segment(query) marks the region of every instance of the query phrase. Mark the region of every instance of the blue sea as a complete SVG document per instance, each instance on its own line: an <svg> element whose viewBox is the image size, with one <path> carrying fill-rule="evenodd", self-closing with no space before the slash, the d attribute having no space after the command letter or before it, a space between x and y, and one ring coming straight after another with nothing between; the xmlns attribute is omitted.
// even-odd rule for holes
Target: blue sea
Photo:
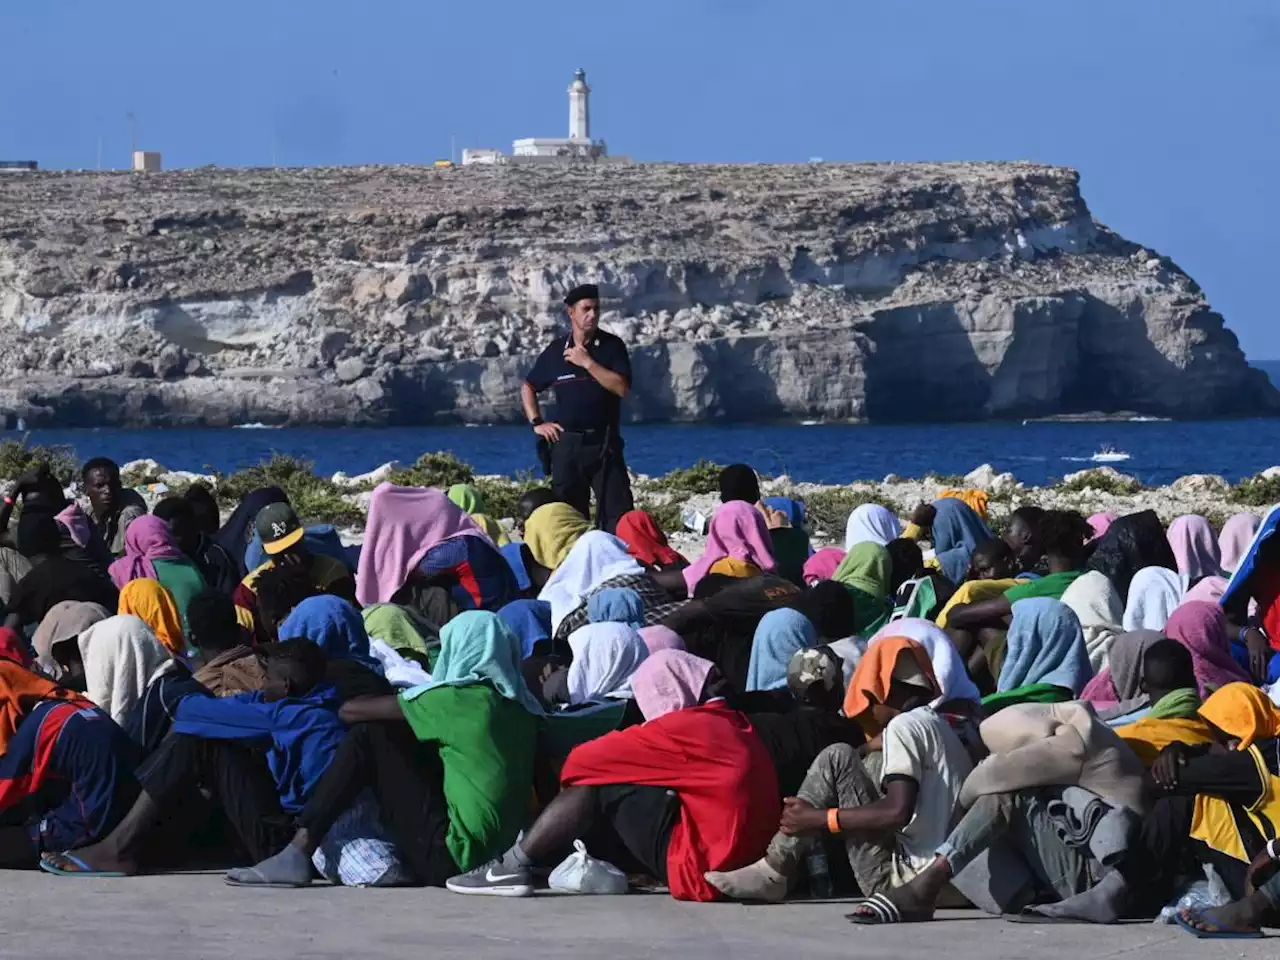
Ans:
<svg viewBox="0 0 1280 960"><path fill-rule="evenodd" d="M1225 421L1052 422L915 425L637 425L624 427L627 460L633 470L654 476L705 458L721 463L746 462L768 475L789 474L794 480L827 483L879 480L892 473L905 477L962 474L986 462L1028 484L1042 485L1089 466L1108 464L1151 485L1164 484L1188 473L1216 473L1234 481L1280 463L1280 418ZM535 468L532 432L519 426L368 429L216 429L192 430L56 429L31 431L30 443L70 445L82 459L103 454L121 462L150 457L171 469L235 471L280 452L311 460L321 474L366 472L392 459L410 463L425 451L451 451L483 473L508 474Z"/></svg>
<svg viewBox="0 0 1280 960"><path fill-rule="evenodd" d="M796 481L833 484L882 479L890 473L908 477L963 474L986 462L1030 485L1052 483L1069 473L1106 464L1155 486L1192 473L1218 473L1233 482L1280 463L1280 418L1218 421L1019 422L899 425L744 424L722 425L634 425L623 428L628 464L637 472L656 476L705 458L718 463L744 462L769 475L787 474ZM426 451L450 451L484 474L513 474L536 469L533 438L529 429L517 426L407 428L269 428L138 430L100 428L35 430L27 434L30 443L67 445L83 459L104 454L121 463L151 457L169 469L229 473L282 453L311 460L320 474L367 472L393 459L409 464ZM1280 361L1254 362L1280 386Z"/></svg>

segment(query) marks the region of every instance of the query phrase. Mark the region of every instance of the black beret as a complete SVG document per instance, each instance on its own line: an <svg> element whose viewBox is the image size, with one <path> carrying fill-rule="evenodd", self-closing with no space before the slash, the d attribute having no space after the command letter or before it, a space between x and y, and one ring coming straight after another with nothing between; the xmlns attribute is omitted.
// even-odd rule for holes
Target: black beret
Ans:
<svg viewBox="0 0 1280 960"><path fill-rule="evenodd" d="M566 306L572 306L578 302L586 299L599 300L599 287L595 284L583 284L572 289L565 297L564 302Z"/></svg>

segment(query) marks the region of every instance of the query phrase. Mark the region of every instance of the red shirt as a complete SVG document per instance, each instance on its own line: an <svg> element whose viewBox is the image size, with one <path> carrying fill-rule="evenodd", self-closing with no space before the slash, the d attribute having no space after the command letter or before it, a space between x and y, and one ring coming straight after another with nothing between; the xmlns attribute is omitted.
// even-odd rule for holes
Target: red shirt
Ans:
<svg viewBox="0 0 1280 960"><path fill-rule="evenodd" d="M1280 650L1280 567L1269 567L1259 562L1250 576L1249 583L1250 591L1257 602L1264 629L1274 649Z"/></svg>
<svg viewBox="0 0 1280 960"><path fill-rule="evenodd" d="M671 832L667 863L669 886L674 899L711 902L721 895L702 878L705 871L733 871L762 857L777 827L781 805L773 762L745 715L719 702L681 710L644 724L611 733L573 749L562 771L563 786L629 784L658 786L674 790L681 800L680 818Z"/></svg>

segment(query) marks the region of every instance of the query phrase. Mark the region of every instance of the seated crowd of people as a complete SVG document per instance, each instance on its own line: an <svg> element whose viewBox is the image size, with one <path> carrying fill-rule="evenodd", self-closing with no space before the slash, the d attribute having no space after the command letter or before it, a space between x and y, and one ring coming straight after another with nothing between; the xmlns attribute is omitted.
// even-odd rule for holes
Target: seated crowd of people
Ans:
<svg viewBox="0 0 1280 960"><path fill-rule="evenodd" d="M801 501L764 496L750 466L726 467L702 555L687 559L671 547L652 516L633 510L609 534L541 488L522 497L514 531L487 515L479 492L465 484L446 491L382 485L372 492L362 546L345 547L331 526L305 526L278 487L251 492L224 522L212 493L199 484L148 509L109 459L85 464L77 502L42 468L25 475L0 510L0 600L0 868L112 877L219 864L236 887L432 885L465 895L530 896L579 842L591 856L683 901L851 897L840 909L859 924L930 920L939 906L972 906L1022 922L1106 922L1156 914L1199 880L1227 895L1219 907L1176 910L1177 921L1198 937L1255 935L1280 907L1280 715L1268 691L1280 680L1280 516L1235 515L1219 532L1203 517L1180 517L1166 529L1151 510L1122 517L1020 507L997 537L982 491L951 490L903 520L873 502L852 511L843 547L812 548Z"/></svg>

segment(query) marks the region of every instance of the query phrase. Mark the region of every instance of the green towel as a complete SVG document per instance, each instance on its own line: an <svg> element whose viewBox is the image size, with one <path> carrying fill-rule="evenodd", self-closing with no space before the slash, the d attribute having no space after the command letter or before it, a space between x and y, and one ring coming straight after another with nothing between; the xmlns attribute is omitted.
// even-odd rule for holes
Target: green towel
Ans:
<svg viewBox="0 0 1280 960"><path fill-rule="evenodd" d="M1184 688L1170 692L1151 707L1148 717L1155 719L1189 719L1197 717L1202 702L1195 688Z"/></svg>

